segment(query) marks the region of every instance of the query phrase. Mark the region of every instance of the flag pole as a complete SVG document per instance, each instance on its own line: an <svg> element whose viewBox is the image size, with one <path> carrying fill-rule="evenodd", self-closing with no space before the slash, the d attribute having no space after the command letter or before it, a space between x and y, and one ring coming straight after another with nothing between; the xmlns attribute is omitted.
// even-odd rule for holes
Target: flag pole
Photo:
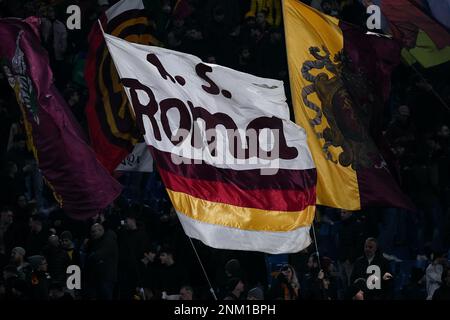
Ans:
<svg viewBox="0 0 450 320"><path fill-rule="evenodd" d="M315 247L317 255L318 261L318 265L320 271L322 269L320 260L320 256L318 248L317 240L315 230L314 222L313 220L312 225L313 235Z"/></svg>
<svg viewBox="0 0 450 320"><path fill-rule="evenodd" d="M200 258L198 254L194 244L191 238L191 237L188 236L189 239L193 249L195 253L201 267L205 277L207 281L210 288L210 291L216 301L218 300L214 290L212 286L208 276Z"/></svg>
<svg viewBox="0 0 450 320"><path fill-rule="evenodd" d="M441 96L437 93L433 87L423 75L417 69L414 65L410 65L410 66L415 73L427 84L429 85L431 93L435 96L448 112L450 112L450 108L449 106Z"/></svg>

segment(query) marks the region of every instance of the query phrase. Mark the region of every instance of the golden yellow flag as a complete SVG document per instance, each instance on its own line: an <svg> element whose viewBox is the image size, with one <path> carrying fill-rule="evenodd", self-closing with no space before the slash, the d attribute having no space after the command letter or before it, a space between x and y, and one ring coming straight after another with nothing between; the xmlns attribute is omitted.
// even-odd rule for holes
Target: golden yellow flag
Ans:
<svg viewBox="0 0 450 320"><path fill-rule="evenodd" d="M386 97L385 93L389 91L385 84L389 82L392 66L385 63L388 58L394 56L394 46L399 62L400 50L388 39L367 34L362 30L344 23L333 17L324 14L306 5L298 0L283 0L283 7L286 43L293 105L296 123L306 130L308 143L317 169L317 204L350 210L358 210L363 207L374 206L401 207L410 209L414 207L404 195L393 178L371 135L374 115L382 111L382 100Z"/></svg>
<svg viewBox="0 0 450 320"><path fill-rule="evenodd" d="M323 14L299 1L293 0L284 0L284 9L285 32L292 96L296 122L307 130L308 143L316 165L318 174L317 191L317 204L354 210L360 209L358 184L356 172L349 166L344 166L335 160L345 156L342 146L327 145L325 139L321 136L330 131L330 124L324 115L326 106L319 98L319 94L323 94L324 98L333 98L333 81L328 81L331 86L327 86L327 82L319 79L332 79L336 76L325 68L318 68L318 66L324 65L325 61L317 58L325 55L325 48L329 53L329 57L332 59L343 50L343 38L338 19Z"/></svg>

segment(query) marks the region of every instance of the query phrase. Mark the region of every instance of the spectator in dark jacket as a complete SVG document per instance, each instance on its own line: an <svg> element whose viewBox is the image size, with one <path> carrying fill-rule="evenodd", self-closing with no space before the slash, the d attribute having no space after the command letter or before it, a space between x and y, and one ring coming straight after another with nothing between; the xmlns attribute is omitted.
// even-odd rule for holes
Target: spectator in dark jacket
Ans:
<svg viewBox="0 0 450 320"><path fill-rule="evenodd" d="M183 266L177 263L176 263L173 250L167 246L164 246L160 251L159 258L161 262L162 266L159 279L159 289L162 293L166 292L167 296L179 294L179 291L182 285L189 283L187 275Z"/></svg>
<svg viewBox="0 0 450 320"><path fill-rule="evenodd" d="M96 222L91 228L91 236L86 246L86 265L85 265L87 292L88 298L100 300L111 300L113 297L114 287L116 283L117 279L118 253L117 238L116 234L112 230L105 231L102 225Z"/></svg>
<svg viewBox="0 0 450 320"><path fill-rule="evenodd" d="M159 280L160 267L161 267L158 259L156 259L157 255L157 250L156 246L150 246L144 253L139 265L139 274L141 275L141 279L142 283L140 285L144 288L145 298L147 300L155 299L159 297L157 291L156 293Z"/></svg>
<svg viewBox="0 0 450 320"><path fill-rule="evenodd" d="M42 250L47 243L49 233L45 227L43 226L43 222L42 218L38 215L33 215L30 219L30 229L31 231L27 241L26 252L27 250L28 255L37 255L42 253Z"/></svg>
<svg viewBox="0 0 450 320"><path fill-rule="evenodd" d="M3 277L5 289L5 294L4 296L5 300L22 300L26 299L28 291L28 287L26 281L20 278L17 272L16 266L11 264L6 266L3 270Z"/></svg>
<svg viewBox="0 0 450 320"><path fill-rule="evenodd" d="M269 298L277 300L295 300L299 299L300 291L300 287L298 279L295 271L293 267L287 264L281 268L279 273L274 283L271 287L269 294Z"/></svg>
<svg viewBox="0 0 450 320"><path fill-rule="evenodd" d="M242 295L245 289L245 286L243 282L240 278L231 278L228 282L227 286L227 290L228 292L224 298L224 300L241 300L243 295Z"/></svg>
<svg viewBox="0 0 450 320"><path fill-rule="evenodd" d="M138 286L142 288L142 276L140 273L139 267L141 262L140 260L144 257L144 253L149 245L149 241L145 230L138 228L136 218L134 212L129 212L125 221L124 222L124 228L119 234L119 275L120 297L122 299L132 299Z"/></svg>
<svg viewBox="0 0 450 320"><path fill-rule="evenodd" d="M66 271L70 261L67 252L61 248L58 236L54 235L51 235L48 240L48 244L43 250L43 255L45 256L48 263L48 271L53 281L65 283L66 279Z"/></svg>
<svg viewBox="0 0 450 320"><path fill-rule="evenodd" d="M31 283L30 298L33 300L49 300L49 291L51 282L51 278L48 272L48 265L46 260L44 256L39 255L35 255L28 258L28 260L32 268L31 279Z"/></svg>
<svg viewBox="0 0 450 320"><path fill-rule="evenodd" d="M381 281L381 289L377 289L369 290L364 297L368 300L376 299L374 300L386 299L390 298L392 293L392 275L389 271L389 262L381 254L378 250L376 238L368 238L365 242L364 251L364 255L356 260L351 277L352 284L359 278L366 279L372 274L368 270L368 266L376 266L380 268L380 275L381 279L373 279L376 281Z"/></svg>
<svg viewBox="0 0 450 320"><path fill-rule="evenodd" d="M61 246L63 250L65 250L69 260L69 264L71 265L75 265L80 266L81 264L80 254L78 250L75 247L72 234L70 231L63 231L61 234Z"/></svg>

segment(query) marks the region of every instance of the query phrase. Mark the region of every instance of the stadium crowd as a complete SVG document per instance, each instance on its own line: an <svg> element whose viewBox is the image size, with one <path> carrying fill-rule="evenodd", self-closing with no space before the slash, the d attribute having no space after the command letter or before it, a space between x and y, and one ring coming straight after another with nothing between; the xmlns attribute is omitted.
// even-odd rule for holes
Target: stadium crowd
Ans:
<svg viewBox="0 0 450 320"><path fill-rule="evenodd" d="M450 299L450 281L448 254L450 247L450 133L449 126L450 82L448 78L450 67L449 63L428 69L401 65L394 71L391 95L384 116L384 135L395 158L397 180L419 209L416 213L394 208L371 208L356 212L318 206L315 222L318 250L314 244L299 253L275 256L262 253L212 249L192 239L218 299L249 300L278 299L283 300ZM42 299L67 300L135 299L142 300L179 299L214 299L189 239L184 233L157 172L143 173L116 173L124 188L123 193L111 206L88 221L76 221L67 217L53 198L52 190L47 186L27 145L15 96L3 75L0 81L0 157L1 161L0 202L0 299L19 300ZM152 32L167 48L196 55L210 63L216 63L259 76L283 80L288 91L289 85L280 0L188 0L184 9L174 10L175 0L148 1L148 13L153 23ZM116 2L111 0L87 1L45 1L0 1L0 17L37 15L42 18L41 40L48 51L56 85L62 92L77 119L88 133L84 109L88 95L83 75L83 68L88 49L88 34L99 15ZM318 9L364 28L367 17L364 6L358 0L304 0ZM68 30L65 23L67 5L77 3L82 9L81 30ZM368 265L380 265L381 290L368 290L366 283ZM81 266L81 289L67 289L68 265Z"/></svg>

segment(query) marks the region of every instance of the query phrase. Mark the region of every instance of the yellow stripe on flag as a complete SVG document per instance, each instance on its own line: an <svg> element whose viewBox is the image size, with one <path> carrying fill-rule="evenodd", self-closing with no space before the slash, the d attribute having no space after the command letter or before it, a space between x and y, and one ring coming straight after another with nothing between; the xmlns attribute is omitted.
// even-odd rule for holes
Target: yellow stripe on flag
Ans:
<svg viewBox="0 0 450 320"><path fill-rule="evenodd" d="M193 219L206 223L218 225L245 230L262 231L284 232L311 225L314 217L315 206L308 206L305 210L289 212L285 211L271 211L235 206L227 204L209 201L197 198L182 192L177 192L167 189L167 191L174 207L177 211Z"/></svg>

